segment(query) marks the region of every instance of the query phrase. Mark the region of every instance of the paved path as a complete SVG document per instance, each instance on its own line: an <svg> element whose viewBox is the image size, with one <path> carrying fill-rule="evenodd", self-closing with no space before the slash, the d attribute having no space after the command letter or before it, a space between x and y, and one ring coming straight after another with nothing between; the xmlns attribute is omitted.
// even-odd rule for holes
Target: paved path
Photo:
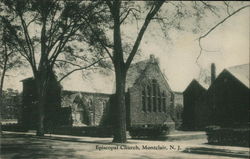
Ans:
<svg viewBox="0 0 250 159"><path fill-rule="evenodd" d="M249 148L225 146L214 146L205 144L206 140L202 139L179 141L159 141L137 140L130 139L127 144L117 144L111 143L112 139L110 138L82 137L59 135L45 135L45 137L37 137L32 133L3 132L1 139L1 159L34 159L40 158L47 159L49 158L54 159L69 159L67 158L76 159L113 159L111 158L120 159L159 159L209 159L225 159L244 158L248 158L249 154Z"/></svg>

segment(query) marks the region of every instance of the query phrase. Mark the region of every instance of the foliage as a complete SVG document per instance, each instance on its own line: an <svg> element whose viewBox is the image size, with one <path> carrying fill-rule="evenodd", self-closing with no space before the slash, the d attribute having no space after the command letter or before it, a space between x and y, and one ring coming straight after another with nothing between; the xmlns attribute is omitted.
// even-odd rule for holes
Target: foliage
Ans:
<svg viewBox="0 0 250 159"><path fill-rule="evenodd" d="M7 91L3 91L2 98L2 103L0 110L1 108L1 118L4 119L18 119L20 114L21 99L20 99L21 97L17 90L9 89L5 90Z"/></svg>
<svg viewBox="0 0 250 159"><path fill-rule="evenodd" d="M130 128L129 127L129 132L131 136L131 137L136 138L155 138L166 135L167 134L169 134L171 128L166 125L154 125L150 127L138 127L134 126Z"/></svg>
<svg viewBox="0 0 250 159"><path fill-rule="evenodd" d="M60 68L65 70L76 69L83 69L97 60L102 57L102 50L97 47L94 47L94 42L91 37L90 31L86 26L86 22L93 25L99 21L100 21L99 10L96 9L102 4L98 2L89 3L81 1L66 1L46 0L42 1L38 0L29 0L7 1L3 0L2 2L5 6L3 10L6 12L6 16L0 16L7 28L7 32L14 37L9 41L30 64L35 77L38 71L39 72L43 63L46 63L48 69L54 69L54 64L56 68ZM66 75L61 72L61 76ZM105 65L103 61L101 65ZM79 30L83 30L80 33Z"/></svg>
<svg viewBox="0 0 250 159"><path fill-rule="evenodd" d="M206 129L207 136L208 140L208 143L213 144L223 145L238 146L244 146L249 147L249 137L250 129L248 128L227 128L211 127Z"/></svg>
<svg viewBox="0 0 250 159"><path fill-rule="evenodd" d="M112 135L112 128L110 127L95 127L91 126L79 127L62 126L60 127L54 127L52 131L53 134L68 135L83 136L100 137L111 137Z"/></svg>
<svg viewBox="0 0 250 159"><path fill-rule="evenodd" d="M112 29L113 33L113 41L114 45L112 55L107 51L113 62L115 70L116 76L116 92L118 116L117 118L119 122L117 132L119 132L118 136L121 136L116 139L120 142L126 142L125 131L126 128L124 120L125 120L125 114L124 93L124 88L126 76L126 73L138 50L141 42L143 38L145 32L150 24L155 20L160 24L163 31L168 39L168 34L170 30L182 30L186 29L188 30L193 29L192 32L202 32L200 31L209 21L204 21L205 17L211 14L219 19L219 22L213 22L208 26L212 28L209 30L199 38L199 45L201 49L200 54L202 53L201 39L204 38L217 27L224 22L233 15L245 8L250 6L246 4L235 5L240 7L234 10L233 5L226 2L224 2L227 9L227 13L226 18L221 20L220 17L222 15L221 8L223 9L223 6L218 6L212 3L203 1L197 2L186 2L156 1L152 1L141 4L144 2L137 2L140 3L137 7L136 3L132 3L133 8L127 4L129 3L123 3L120 1L111 1L107 0L106 2L109 7L111 15L113 19ZM125 54L123 46L125 39L123 34L128 34L121 31L123 30L122 26L126 20L132 20L128 17L134 17L132 18L137 24L137 33L134 33L132 36L134 41L130 46L129 52ZM138 24L141 24L140 27L138 27ZM200 26L199 24L204 24ZM202 21L202 23L198 23Z"/></svg>
<svg viewBox="0 0 250 159"><path fill-rule="evenodd" d="M0 18L0 33L1 37L0 42L0 105L4 104L4 100L3 93L4 80L5 80L7 75L6 73L10 70L12 70L18 68L23 65L24 65L24 62L22 60L20 55L16 53L16 52L15 48L14 50L11 43L9 42L13 40L13 36L9 34L6 31L6 26L4 26Z"/></svg>
<svg viewBox="0 0 250 159"><path fill-rule="evenodd" d="M77 70L87 69L102 60L99 57L103 57L100 51L92 57L94 51L93 47L85 47L91 52L90 56L82 56L81 54L84 50L77 55L75 54L75 50L70 44L76 41L80 41L82 45L90 44L90 46L95 45L91 41L91 37L87 28L88 24L95 24L99 19L98 13L100 12L99 7L102 3L98 1L93 2L77 1L69 1L65 0L61 1L53 0L1 0L1 9L6 15L1 15L1 19L7 31L13 38L10 42L20 55L24 57L31 67L36 84L36 87L38 96L39 128L37 132L38 135L43 135L44 106L46 102L46 98L49 85L51 81L56 79L55 73L54 69L56 65L60 67L68 67L67 64L69 64ZM63 78L75 71L71 71L62 77ZM81 65L78 65L77 60L82 60ZM83 38L79 38L79 32Z"/></svg>
<svg viewBox="0 0 250 159"><path fill-rule="evenodd" d="M21 132L25 132L29 131L25 129L22 125L18 124L8 124L6 125L1 125L1 129L4 131L10 131Z"/></svg>

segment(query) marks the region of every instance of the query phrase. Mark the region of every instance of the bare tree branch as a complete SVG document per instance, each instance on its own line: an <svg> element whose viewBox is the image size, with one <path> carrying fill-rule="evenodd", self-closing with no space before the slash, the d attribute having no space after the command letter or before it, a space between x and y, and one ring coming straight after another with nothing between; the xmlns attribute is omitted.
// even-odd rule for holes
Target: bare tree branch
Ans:
<svg viewBox="0 0 250 159"><path fill-rule="evenodd" d="M227 12L229 16L230 14L229 7L230 9L230 7L228 2L224 1L223 1L227 8Z"/></svg>
<svg viewBox="0 0 250 159"><path fill-rule="evenodd" d="M210 29L204 34L198 38L200 50L199 54L196 59L196 63L197 63L202 53L203 49L201 45L201 40L207 36L214 30L219 26L222 24L228 19L237 13L244 9L248 7L250 7L250 5L245 5L247 6L244 6L238 9L237 10L230 14L225 18L218 23Z"/></svg>
<svg viewBox="0 0 250 159"><path fill-rule="evenodd" d="M121 25L128 16L130 12L134 13L132 14L135 15L134 10L138 12L141 12L135 8L129 8L126 12L126 14L122 19L120 22ZM122 16L122 15L121 14L121 16Z"/></svg>
<svg viewBox="0 0 250 159"><path fill-rule="evenodd" d="M64 47L69 40L69 38L70 38L74 35L77 30L79 30L80 26L80 25L76 28L72 28L72 29L68 35L66 37L65 35L62 41L60 41L60 42L53 53L50 59L51 65L52 66L54 65L55 61L56 60L58 56L61 52Z"/></svg>
<svg viewBox="0 0 250 159"><path fill-rule="evenodd" d="M99 36L95 31L94 29L88 21L87 19L84 19L85 21L88 25L92 32L95 36L98 41L104 49L112 61L113 61L113 57L111 53L108 49L104 43L99 37Z"/></svg>
<svg viewBox="0 0 250 159"><path fill-rule="evenodd" d="M112 12L113 8L113 5L111 1L110 0L106 0L107 5L108 5L111 12Z"/></svg>
<svg viewBox="0 0 250 159"><path fill-rule="evenodd" d="M102 58L98 60L91 64L87 66L78 68L73 70L69 72L65 75L59 80L58 79L59 84L60 82L71 74L77 71L83 70L89 68L94 65L98 63L105 58Z"/></svg>
<svg viewBox="0 0 250 159"><path fill-rule="evenodd" d="M36 63L35 58L34 47L31 40L28 30L28 25L27 27L26 23L23 18L22 15L19 15L20 19L21 19L21 23L24 31L25 39L26 39L25 41L28 47L30 56L33 64L35 66Z"/></svg>
<svg viewBox="0 0 250 159"><path fill-rule="evenodd" d="M199 1L202 3L215 15L218 17L220 17L213 9L213 7L216 7L209 4L203 1Z"/></svg>
<svg viewBox="0 0 250 159"><path fill-rule="evenodd" d="M147 15L143 25L142 26L135 42L131 52L128 57L125 64L127 70L130 65L138 49L142 38L151 20L155 15L163 4L165 2L163 1L159 1L157 4L153 5Z"/></svg>
<svg viewBox="0 0 250 159"><path fill-rule="evenodd" d="M36 14L27 24L27 28L28 28L30 24L34 22L36 19L37 21L38 14Z"/></svg>
<svg viewBox="0 0 250 159"><path fill-rule="evenodd" d="M55 61L67 63L73 65L71 66L81 67L83 67L79 65L71 62L69 61L61 60L57 60Z"/></svg>

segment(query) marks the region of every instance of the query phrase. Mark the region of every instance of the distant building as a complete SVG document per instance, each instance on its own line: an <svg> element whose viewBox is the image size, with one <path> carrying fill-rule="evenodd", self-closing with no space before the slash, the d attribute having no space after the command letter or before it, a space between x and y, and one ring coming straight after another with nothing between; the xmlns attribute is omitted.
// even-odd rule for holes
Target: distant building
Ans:
<svg viewBox="0 0 250 159"><path fill-rule="evenodd" d="M182 122L183 122L182 118L183 114L183 93L181 92L173 92L173 103L174 101L173 106L174 104L173 109L173 117L172 117L175 122L176 128L177 129L181 128Z"/></svg>
<svg viewBox="0 0 250 159"><path fill-rule="evenodd" d="M18 119L20 119L21 112L20 114L21 106L21 95L18 91L11 89L6 89L8 90L3 90L2 99L0 106L1 113L0 117L1 121L2 124L6 124L17 123Z"/></svg>
<svg viewBox="0 0 250 159"><path fill-rule="evenodd" d="M35 82L33 78L27 78L23 80L22 81L23 85L22 102L22 116L20 121L26 128L31 129L35 129L37 128L38 118L38 104L37 106L38 100L36 86ZM56 124L59 124L61 119L61 112L62 112L60 104L61 102L61 87L54 79L52 80L51 80L49 84L47 97L45 106L44 110L45 114L44 122L45 120L45 126L52 126ZM66 121L62 121L60 122L64 122Z"/></svg>
<svg viewBox="0 0 250 159"><path fill-rule="evenodd" d="M249 114L250 106L249 101L250 97L249 90L249 64L243 64L245 65L240 65L227 68L223 70L215 80L210 87L207 92L207 103L211 111L210 118L210 124L221 125L219 126L228 127L236 125L247 125L249 122Z"/></svg>
<svg viewBox="0 0 250 159"><path fill-rule="evenodd" d="M184 92L184 94L183 128L188 129L194 130L199 129L203 129L209 125L218 125L224 127L228 127L245 125L246 126L249 122L249 112L250 108L249 101L249 64L240 65L231 67L224 69L216 78L215 71L215 67L213 64L211 67L211 79L212 83L208 89L200 84L197 80L193 80L189 85Z"/></svg>
<svg viewBox="0 0 250 159"><path fill-rule="evenodd" d="M189 129L194 130L199 128L200 127L197 123L199 117L200 119L201 114L203 111L202 107L198 104L198 101L204 96L206 92L206 88L202 85L196 80L194 79L183 92L184 101L183 118L182 128L185 129Z"/></svg>

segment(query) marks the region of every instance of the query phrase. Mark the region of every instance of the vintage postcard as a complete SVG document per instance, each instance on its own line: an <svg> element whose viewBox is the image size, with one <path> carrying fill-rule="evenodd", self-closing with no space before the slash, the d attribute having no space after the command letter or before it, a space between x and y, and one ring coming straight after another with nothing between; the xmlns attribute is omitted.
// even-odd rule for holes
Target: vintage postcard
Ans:
<svg viewBox="0 0 250 159"><path fill-rule="evenodd" d="M1 132L0 141L1 145L0 158L7 159L17 158L32 159L53 159L57 158L98 159L120 158L125 159L202 159L208 159L249 158L249 53L250 3L245 1L175 1L157 0L153 1L117 0L94 1L78 0L0 0L0 86Z"/></svg>

